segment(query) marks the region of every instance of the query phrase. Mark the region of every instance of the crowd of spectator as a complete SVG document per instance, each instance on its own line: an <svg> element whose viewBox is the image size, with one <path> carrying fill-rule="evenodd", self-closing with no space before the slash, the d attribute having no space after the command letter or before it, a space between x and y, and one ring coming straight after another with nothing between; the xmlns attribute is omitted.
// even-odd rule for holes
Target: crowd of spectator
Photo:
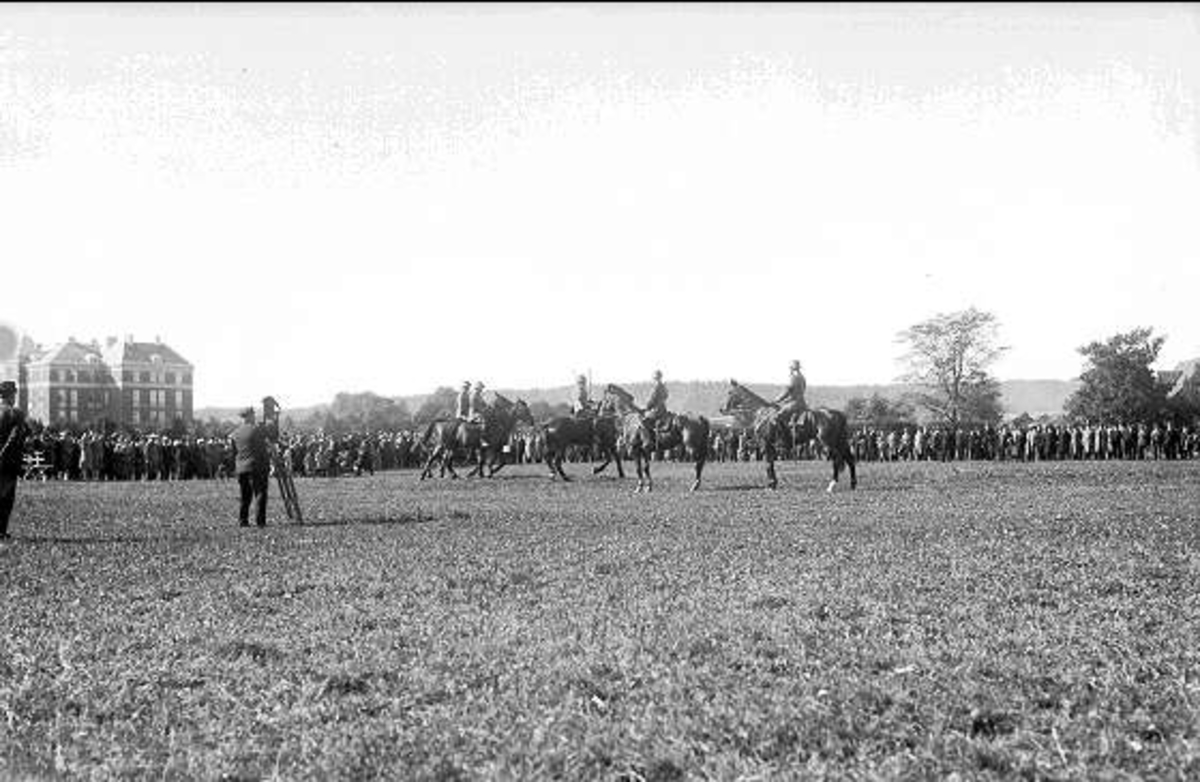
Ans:
<svg viewBox="0 0 1200 782"><path fill-rule="evenodd" d="M1168 424L1038 424L950 430L938 427L910 426L879 430L868 427L855 427L850 441L857 460L864 462L893 461L933 461L1167 460L1200 458L1200 429L1179 426ZM128 432L105 434L92 431L77 433L44 429L31 436L26 445L27 461L36 467L37 477L86 481L227 479L233 475L233 448L227 437ZM303 477L333 477L423 467L427 453L419 431L334 434L321 432L285 434L279 446L295 475ZM762 460L762 451L750 432L714 427L707 458L714 462ZM540 431L526 427L515 431L504 450L506 461L517 464L542 463L544 445ZM596 457L588 448L572 447L566 456L569 462L590 462ZM782 458L803 459L820 457L808 444L783 453ZM680 449L655 456L660 461L684 461L688 456ZM619 443L623 458L629 452Z"/></svg>

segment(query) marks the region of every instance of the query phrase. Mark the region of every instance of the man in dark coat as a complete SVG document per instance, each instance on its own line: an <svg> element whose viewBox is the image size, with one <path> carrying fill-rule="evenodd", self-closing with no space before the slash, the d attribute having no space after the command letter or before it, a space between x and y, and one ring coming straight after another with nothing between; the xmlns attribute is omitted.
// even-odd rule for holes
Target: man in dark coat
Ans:
<svg viewBox="0 0 1200 782"><path fill-rule="evenodd" d="M669 392L662 380L662 374L660 370L654 370L652 378L652 387L650 395L644 406L644 420L651 428L657 432L664 427L669 417L666 405Z"/></svg>
<svg viewBox="0 0 1200 782"><path fill-rule="evenodd" d="M18 389L13 381L2 381L0 385L0 541L9 539L8 526L14 505L17 481L23 469L24 442L27 432L25 413L14 405Z"/></svg>
<svg viewBox="0 0 1200 782"><path fill-rule="evenodd" d="M264 428L255 424L255 410L251 407L242 410L243 423L232 432L231 439L234 448L235 468L240 490L239 521L241 526L248 526L250 505L252 500L256 503L256 522L258 527L265 527L269 479L269 460L267 434Z"/></svg>
<svg viewBox="0 0 1200 782"><path fill-rule="evenodd" d="M784 390L774 401L779 407L780 420L789 421L795 418L800 413L808 408L805 400L806 380L801 370L801 366L799 360L792 360L790 367L790 374L788 386Z"/></svg>

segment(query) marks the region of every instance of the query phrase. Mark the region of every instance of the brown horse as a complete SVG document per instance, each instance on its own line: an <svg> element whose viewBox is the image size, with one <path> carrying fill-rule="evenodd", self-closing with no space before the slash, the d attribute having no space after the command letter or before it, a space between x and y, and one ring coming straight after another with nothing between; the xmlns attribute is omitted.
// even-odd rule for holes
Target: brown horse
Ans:
<svg viewBox="0 0 1200 782"><path fill-rule="evenodd" d="M496 393L495 398L489 410L485 413L483 429L480 435L480 457L477 461L476 466L468 476L483 475L483 468L485 464L489 467L487 477L493 477L504 465L502 455L504 446L508 443L513 431L518 423L525 423L532 427L536 425L525 400L518 399L515 403Z"/></svg>
<svg viewBox="0 0 1200 782"><path fill-rule="evenodd" d="M632 394L615 384L610 384L606 387L605 398L611 402L622 416L625 442L639 464L639 492L642 487L642 463L644 458L645 490L650 491L652 487L650 472L651 454L657 451L664 451L682 446L695 464L695 478L690 490L694 491L700 487L702 472L707 460L710 436L710 422L703 416L692 416L668 412L667 427L660 431L646 425L643 420L644 412L634 403Z"/></svg>
<svg viewBox="0 0 1200 782"><path fill-rule="evenodd" d="M609 463L615 460L619 477L624 478L624 473L617 445L616 415L609 409L602 406L596 413L579 416L559 416L551 419L542 426L544 438L544 458L553 479L560 477L565 481L572 480L561 468L567 449L571 445L598 449L605 461L592 469L593 474L598 474L606 468Z"/></svg>
<svg viewBox="0 0 1200 782"><path fill-rule="evenodd" d="M440 462L443 476L448 469L453 479L459 477L454 469L455 458L460 455L469 463L473 461L475 465L467 477L482 476L485 464L490 468L487 477L492 477L502 466L500 455L517 423L523 421L532 426L534 421L527 405L523 400L511 401L498 393L494 402L484 414L482 422L470 422L457 419L437 419L428 426L422 440L429 450L429 456L419 480L429 477L435 462ZM434 442L429 448L431 436Z"/></svg>
<svg viewBox="0 0 1200 782"><path fill-rule="evenodd" d="M826 490L832 492L836 486L843 466L849 468L852 490L857 486L855 459L849 441L849 428L845 415L839 411L822 408L805 410L798 415L794 423L782 419L778 406L762 398L735 380L730 380L731 386L721 412L750 418L749 426L762 450L767 463L768 487L776 490L778 483L774 464L779 448L786 449L794 445L804 445L814 438L833 462L833 476Z"/></svg>

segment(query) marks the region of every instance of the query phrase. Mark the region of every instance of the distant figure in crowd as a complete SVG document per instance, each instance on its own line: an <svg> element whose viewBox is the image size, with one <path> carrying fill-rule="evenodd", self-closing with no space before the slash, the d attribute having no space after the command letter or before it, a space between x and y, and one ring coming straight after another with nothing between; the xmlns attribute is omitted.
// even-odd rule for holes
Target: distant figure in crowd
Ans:
<svg viewBox="0 0 1200 782"><path fill-rule="evenodd" d="M469 421L469 413L471 393L471 385L470 381L464 381L461 387L457 400L456 411L455 415L457 419L464 421Z"/></svg>
<svg viewBox="0 0 1200 782"><path fill-rule="evenodd" d="M805 400L806 380L801 370L801 363L797 360L792 360L790 367L790 375L787 388L773 401L780 406L780 415L784 421L794 420L797 415L807 409Z"/></svg>
<svg viewBox="0 0 1200 782"><path fill-rule="evenodd" d="M584 375L580 374L576 380L576 397L572 404L572 412L577 418L585 416L591 412L592 408L592 403L590 399L588 390L587 379Z"/></svg>
<svg viewBox="0 0 1200 782"><path fill-rule="evenodd" d="M13 381L2 381L0 385L0 541L9 539L8 526L15 501L17 481L22 472L23 464L24 443L27 431L25 413L15 406L17 387Z"/></svg>
<svg viewBox="0 0 1200 782"><path fill-rule="evenodd" d="M256 525L265 528L269 478L269 461L267 433L263 427L256 425L254 408L249 407L240 412L243 422L232 432L231 437L234 446L235 468L240 491L239 526L248 526L251 501L256 503Z"/></svg>
<svg viewBox="0 0 1200 782"><path fill-rule="evenodd" d="M667 388L662 380L662 374L660 370L655 370L652 377L653 385L650 395L645 405L644 419L657 433L662 427L668 418L666 403L669 394Z"/></svg>

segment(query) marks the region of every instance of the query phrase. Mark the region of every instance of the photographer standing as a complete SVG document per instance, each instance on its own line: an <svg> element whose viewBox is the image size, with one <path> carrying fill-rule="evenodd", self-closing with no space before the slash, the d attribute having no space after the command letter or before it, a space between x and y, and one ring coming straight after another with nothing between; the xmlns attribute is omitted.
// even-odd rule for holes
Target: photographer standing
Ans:
<svg viewBox="0 0 1200 782"><path fill-rule="evenodd" d="M269 479L269 460L267 434L264 428L256 424L254 407L247 407L242 412L243 423L231 433L235 459L235 469L240 491L239 526L248 526L250 505L252 500L256 503L256 522L258 527L265 527Z"/></svg>

